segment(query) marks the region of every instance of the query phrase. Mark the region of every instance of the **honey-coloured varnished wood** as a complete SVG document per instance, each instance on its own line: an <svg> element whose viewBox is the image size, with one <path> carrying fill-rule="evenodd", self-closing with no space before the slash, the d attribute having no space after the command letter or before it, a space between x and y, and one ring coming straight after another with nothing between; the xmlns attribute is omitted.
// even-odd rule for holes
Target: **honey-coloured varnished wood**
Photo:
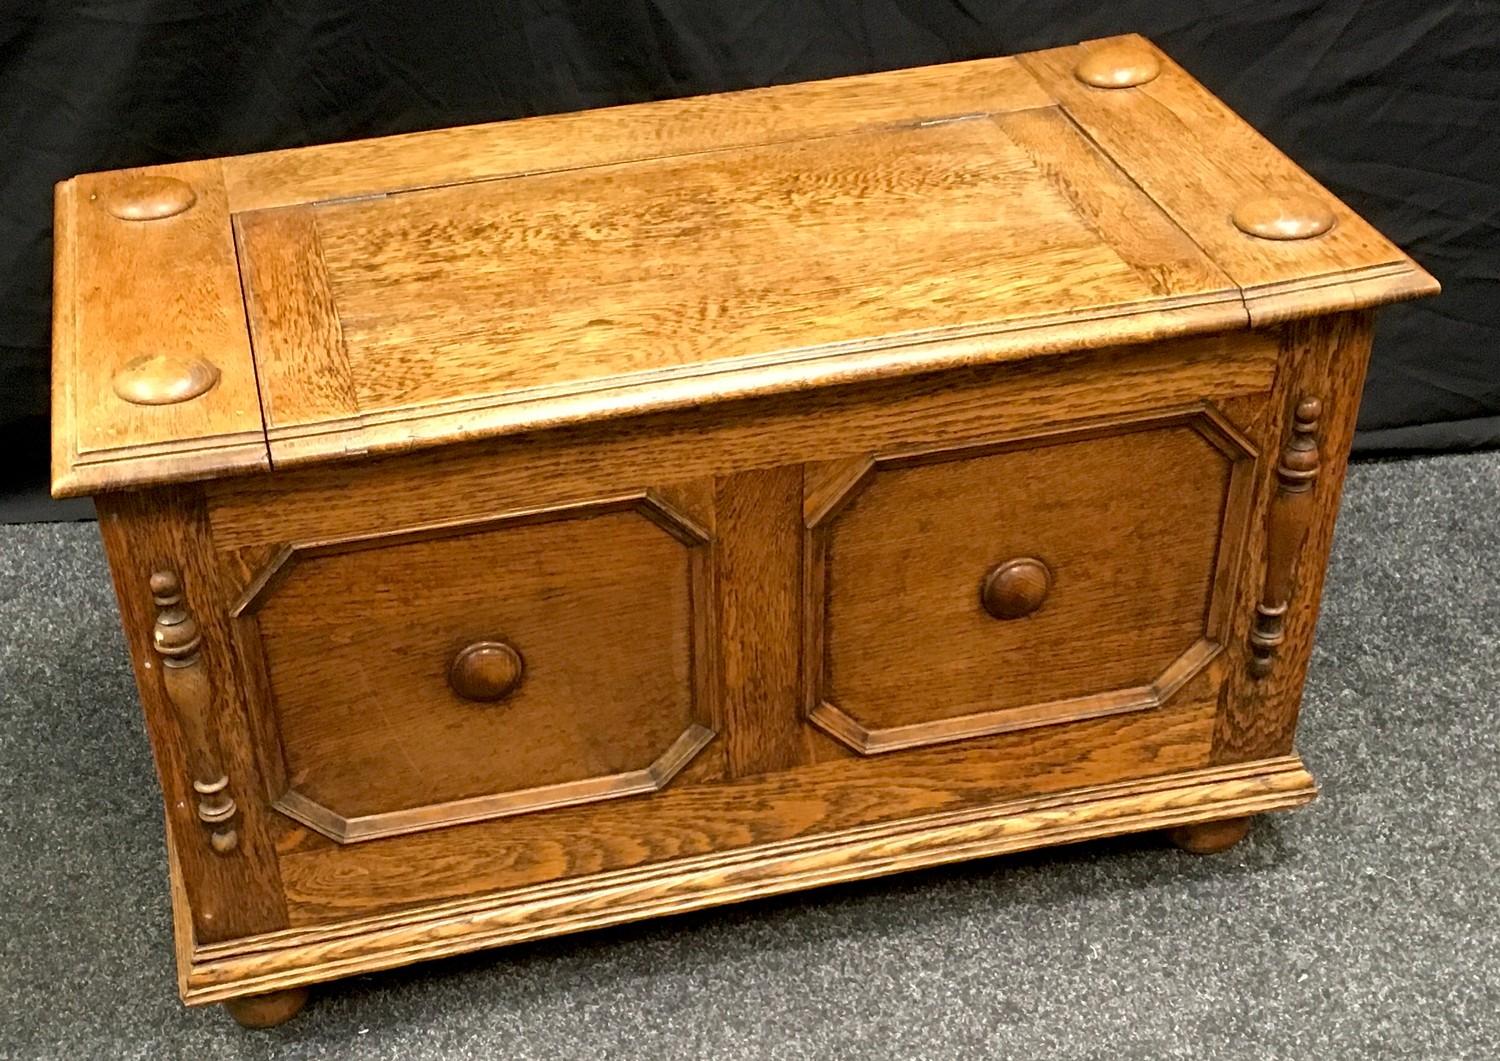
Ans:
<svg viewBox="0 0 1500 1061"><path fill-rule="evenodd" d="M455 655L449 668L448 681L455 694L464 699L479 702L493 702L505 698L519 685L524 673L524 659L515 647L503 641L479 641L466 646Z"/></svg>
<svg viewBox="0 0 1500 1061"><path fill-rule="evenodd" d="M1238 205L1231 216L1235 225L1246 234L1268 240L1291 241L1315 238L1329 231L1336 222L1336 216L1326 201L1314 195L1294 193L1287 195L1256 196Z"/></svg>
<svg viewBox="0 0 1500 1061"><path fill-rule="evenodd" d="M215 853L228 854L238 846L238 834L233 824L238 810L229 790L229 776L225 773L215 721L213 688L205 671L200 650L202 634L195 618L184 604L180 577L173 571L157 571L150 576L150 588L157 611L152 638L153 647L162 660L161 680L168 699L175 711L184 738L198 816L210 832L209 841Z"/></svg>
<svg viewBox="0 0 1500 1061"><path fill-rule="evenodd" d="M130 221L154 221L174 216L191 208L197 200L197 195L190 184L174 177L159 175L145 174L125 183L119 184L101 198L100 204L106 211L118 219Z"/></svg>
<svg viewBox="0 0 1500 1061"><path fill-rule="evenodd" d="M416 524L398 532L284 545L250 573L233 611L240 651L265 681L268 719L264 755L285 762L287 786L272 797L275 809L339 842L353 842L540 809L652 791L668 783L714 736L709 685L696 617L709 607L705 529L662 497L646 493L505 513L455 524Z"/></svg>
<svg viewBox="0 0 1500 1061"><path fill-rule="evenodd" d="M1252 326L1316 314L1350 310L1437 293L1438 282L1293 163L1150 42L1134 35L1036 52L1018 57L1070 116L1237 284ZM1335 224L1320 237L1288 241L1247 236L1232 220L1237 206L1268 196L1282 203L1311 197L1332 212ZM1078 64L1123 45L1152 52L1161 67L1159 76L1127 90L1100 90L1077 79Z"/></svg>
<svg viewBox="0 0 1500 1061"><path fill-rule="evenodd" d="M113 391L123 400L138 405L169 405L191 400L209 391L219 381L220 373L217 366L202 358L184 359L162 355L145 355L127 363L112 378Z"/></svg>
<svg viewBox="0 0 1500 1061"><path fill-rule="evenodd" d="M231 218L219 162L213 160L74 178L57 186L55 200L57 238L54 245L53 490L59 496L265 470L270 467L257 381L231 233ZM205 369L190 373L187 387L167 387L167 394L198 396L165 405L124 400L115 385L121 371L162 358L188 367L203 362L217 371L216 383L207 390ZM151 220L123 219L102 206L148 177L176 180L191 187L196 197L190 209ZM163 393L159 385L136 395Z"/></svg>
<svg viewBox="0 0 1500 1061"><path fill-rule="evenodd" d="M1094 424L1049 436L1024 435L983 445L904 454L882 454L814 517L806 548L819 565L808 577L807 622L820 629L809 639L809 716L818 726L865 755L1013 729L1158 707L1213 661L1223 646L1230 582L1220 576L1220 558L1236 552L1245 535L1252 451L1230 423L1195 411Z"/></svg>
<svg viewBox="0 0 1500 1061"><path fill-rule="evenodd" d="M80 177L59 187L56 491L62 494L386 452L911 372L1267 323L1307 313L1356 308L1437 290L1428 276L1226 110L1146 40L1127 36L1033 55L666 103L149 170L143 176L191 185L198 199L189 211L152 223L126 222L91 204L143 179L141 172ZM99 374L141 355L209 358L225 372L221 391L190 416L140 420L93 404ZM1264 200L1293 206L1261 227L1270 234L1311 234L1294 205L1315 199L1337 222L1317 239L1255 240L1230 220L1238 208ZM115 322L91 293L95 277L158 310ZM72 348L96 342L96 320L109 331L119 362L74 362ZM172 245L172 268L130 259ZM652 269L635 269L636 247L651 247ZM119 245L103 256L77 250L104 240ZM184 296L199 307L201 320L175 312ZM259 375L259 402L241 398Z"/></svg>
<svg viewBox="0 0 1500 1061"><path fill-rule="evenodd" d="M1326 570L1372 339L1372 320L1369 312L1314 318L1278 328L1284 367L1269 405L1258 417L1258 442L1264 456L1258 474L1256 513L1248 545L1241 557L1240 595L1233 610L1231 643L1238 646L1236 665L1229 669L1215 737L1214 761L1228 763L1285 754L1292 748ZM1288 605L1279 622L1283 633L1268 673L1257 675L1253 637L1265 596L1273 508L1281 488L1281 453L1296 433L1297 407L1314 396L1321 403L1317 423L1317 475L1309 480L1312 510L1305 539L1287 572L1290 576Z"/></svg>
<svg viewBox="0 0 1500 1061"><path fill-rule="evenodd" d="M1284 620L1291 596L1293 572L1313 515L1313 490L1319 471L1318 429L1323 410L1321 399L1307 395L1297 402L1289 438L1282 450L1276 472L1277 488L1272 504L1266 551L1266 569L1264 587L1251 636L1252 653L1251 672L1258 679L1270 673L1276 651L1284 639Z"/></svg>
<svg viewBox="0 0 1500 1061"><path fill-rule="evenodd" d="M1074 71L1077 78L1085 84L1098 89L1124 89L1146 84L1160 75L1162 66L1153 49L1135 42L1124 41L1118 43L1089 49L1078 62Z"/></svg>
<svg viewBox="0 0 1500 1061"><path fill-rule="evenodd" d="M264 989L308 983L492 946L924 867L1143 830L1162 829L1229 816L1243 817L1300 806L1315 796L1316 786L1298 759L1284 759L1182 774L1156 780L1083 788L1065 795L1024 799L980 810L918 812L885 825L837 831L793 842L767 844L740 854L720 853L674 858L640 871L603 875L592 886L561 884L417 908L400 915L350 920L341 930L306 927L241 945L199 949L190 968L188 1000L197 1003L221 1001L253 985Z"/></svg>
<svg viewBox="0 0 1500 1061"><path fill-rule="evenodd" d="M444 955L908 869L1123 833L1162 830L1188 851L1224 850L1261 814L1305 804L1317 789L1292 747L1327 559L1369 351L1372 306L1437 290L1427 274L1261 138L1146 39L1128 36L1011 57L259 155L76 177L57 188L53 489L93 494L163 792L180 989L189 1003L225 1002L241 1024L269 1027L296 1014L309 984Z"/></svg>
<svg viewBox="0 0 1500 1061"><path fill-rule="evenodd" d="M1043 605L1052 586L1052 571L1043 560L1033 557L1022 557L1000 563L986 575L980 590L980 597L986 611L995 618L1004 620L1019 619L1031 614Z"/></svg>
<svg viewBox="0 0 1500 1061"><path fill-rule="evenodd" d="M282 929L288 925L286 899L277 868L269 809L264 801L263 762L245 727L253 699L236 666L227 617L230 602L216 564L201 491L189 486L105 494L96 499L100 528L163 795L167 834L182 880L175 903L178 932L200 945ZM198 811L207 796L211 807L223 801L215 796L232 798L236 813L225 823L205 822ZM228 851L217 850L213 835L232 827L236 844ZM189 667L168 668L159 647L172 649ZM211 787L222 776L230 783L221 793L202 793L195 781ZM158 642L158 621L167 628Z"/></svg>

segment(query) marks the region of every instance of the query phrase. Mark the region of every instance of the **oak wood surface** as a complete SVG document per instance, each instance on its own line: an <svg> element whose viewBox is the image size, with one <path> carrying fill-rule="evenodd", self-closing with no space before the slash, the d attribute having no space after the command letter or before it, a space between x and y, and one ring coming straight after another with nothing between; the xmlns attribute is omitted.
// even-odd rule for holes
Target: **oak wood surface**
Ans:
<svg viewBox="0 0 1500 1061"><path fill-rule="evenodd" d="M134 170L78 177L57 187L56 201L54 377L61 384L54 410L53 493L67 497L113 487L268 468L256 379L229 230L229 210L218 160L159 167L153 172L172 174L193 185L197 200L184 212L152 220L126 220L107 211L100 200L145 171ZM114 376L133 360L162 356L189 363L199 358L218 371L217 383L201 396L174 404L140 405L125 400L114 390Z"/></svg>
<svg viewBox="0 0 1500 1061"><path fill-rule="evenodd" d="M1238 294L1225 276L1056 111L962 119L703 155L445 187L307 207L295 223L279 210L268 223L244 214L239 240L248 272L272 459L282 464L441 442L454 433L496 434L585 412L594 418L744 392L774 392L812 385L834 373L877 370L888 349L922 342L934 367L953 357L929 344L973 339L979 357L1010 356L991 342L998 333L1103 321L1129 339L1132 316L1172 317L1177 331L1244 325ZM349 404L320 418L280 417L275 410L321 393L301 376L339 375L335 390ZM276 283L289 257L316 283ZM302 335L321 337L303 369ZM322 336L342 347L324 359Z"/></svg>
<svg viewBox="0 0 1500 1061"><path fill-rule="evenodd" d="M235 238L239 256L246 317L255 342L263 415L267 425L303 425L345 415L358 404L339 318L333 308L333 297L314 216L307 211L277 210L239 214L235 219Z"/></svg>
<svg viewBox="0 0 1500 1061"><path fill-rule="evenodd" d="M920 867L1143 829L1167 829L1200 821L1285 809L1306 803L1317 789L1298 758L1293 757L1083 789L1063 796L1038 796L975 809L950 810L732 853L682 857L674 862L588 881L508 893L369 918L326 929L294 929L232 944L195 949L186 968L184 997L191 1003L213 1002L248 992L273 990L511 942Z"/></svg>
<svg viewBox="0 0 1500 1061"><path fill-rule="evenodd" d="M1134 88L1102 91L1079 80L1074 70L1092 52L1122 41L1121 37L1027 54L1019 58L1086 133L1150 195L1241 288L1252 324L1261 325L1297 316L1372 305L1436 293L1436 281L1286 157L1149 41L1133 35L1122 40L1153 55L1161 65L1160 75ZM1307 198L1326 204L1335 217L1333 229L1314 239L1291 241L1258 239L1237 229L1231 216L1242 203L1266 197Z"/></svg>
<svg viewBox="0 0 1500 1061"><path fill-rule="evenodd" d="M1049 566L1038 557L1025 556L1010 559L997 564L988 571L981 583L980 604L991 617L1004 621L1023 618L1033 613L1046 602L1053 582L1053 575Z"/></svg>
<svg viewBox="0 0 1500 1061"><path fill-rule="evenodd" d="M110 493L97 499L99 522L166 807L167 828L186 879L185 894L193 935L203 943L273 930L287 924L287 913L275 859L270 811L260 798L260 756L244 722L248 708L231 649L225 589L220 580L200 491L195 487L168 487L145 492ZM193 765L209 749L190 746L192 726L184 727L176 715L161 676L160 657L153 643L157 614L150 576L167 568L176 571L184 599L199 627L198 667L208 686L209 710L197 723L209 729L240 810L235 819L237 846L226 856L215 851L197 811L199 794L193 790Z"/></svg>
<svg viewBox="0 0 1500 1061"><path fill-rule="evenodd" d="M1252 524L1250 547L1245 550L1243 580L1250 594L1236 611L1236 622L1228 637L1241 663L1230 670L1215 740L1215 761L1224 763L1282 754L1291 749L1315 628L1372 338L1372 315L1367 311L1287 324L1280 330L1285 365L1271 404L1266 429L1267 452L1275 454L1291 433L1297 405L1307 396L1317 396L1322 404L1319 420L1319 470L1313 486L1313 510L1307 532L1288 571L1292 589L1275 667L1266 676L1257 678L1252 669L1251 633L1266 574L1270 507L1277 486L1276 460L1264 461L1259 520Z"/></svg>
<svg viewBox="0 0 1500 1061"><path fill-rule="evenodd" d="M1207 628L1218 552L1235 544L1244 528L1223 523L1235 459L1207 441L1190 419L1114 427L994 451L942 451L876 465L820 530L825 535L823 699L871 731L1149 686L1204 638L1214 642L1220 632ZM987 572L999 561L1030 554L1042 558L1054 574L1046 605L1023 620L1002 623L984 610L980 592Z"/></svg>
<svg viewBox="0 0 1500 1061"><path fill-rule="evenodd" d="M697 720L692 643L694 586L689 546L632 508L537 522L483 522L425 536L357 542L351 552L332 546L312 549L259 595L253 609L254 633L263 647L291 789L348 819L646 770ZM456 695L448 681L454 653L484 639L504 639L524 655L526 673L502 702L487 705Z"/></svg>
<svg viewBox="0 0 1500 1061"><path fill-rule="evenodd" d="M801 663L796 632L801 620L800 571L802 468L794 466L745 472L720 479L716 485L715 579L719 597L718 626L714 640L718 648L720 697L729 777L783 770L807 760L807 743L813 738L803 723L800 692Z"/></svg>
<svg viewBox="0 0 1500 1061"><path fill-rule="evenodd" d="M202 655L202 630L185 598L178 571L157 570L150 576L150 587L157 612L152 634L152 646L159 657L161 686L181 736L198 818L211 830L210 845L217 854L228 855L238 847L237 815L234 788L226 771L215 713L215 689Z"/></svg>
<svg viewBox="0 0 1500 1061"><path fill-rule="evenodd" d="M329 925L351 917L390 912L438 899L458 899L494 890L528 887L713 852L739 850L947 809L969 808L1096 784L1157 776L1208 765L1216 704L1206 675L1200 687L1159 710L1018 732L870 758L840 756L793 769L726 780L678 781L648 796L478 822L453 829L411 833L370 843L340 845L287 822L278 841L279 864L292 924Z"/></svg>
<svg viewBox="0 0 1500 1061"><path fill-rule="evenodd" d="M1258 324L1432 293L1437 284L1146 42L1128 36L1023 56L255 156L80 177L58 189L54 490L66 494L320 462L856 381ZM130 356L223 360L221 381L201 397L147 411L113 395L108 380ZM1256 239L1229 220L1239 205L1326 199L1336 223L1310 240ZM1082 59L1120 49L1148 55L1160 73L1130 87L1096 88L1076 76ZM140 221L105 209L126 189L178 179L193 195L182 212Z"/></svg>
<svg viewBox="0 0 1500 1061"><path fill-rule="evenodd" d="M279 472L274 476L227 479L208 484L216 544L222 549L379 532L425 523L473 518L511 507L519 496L541 505L562 504L660 483L685 482L758 468L995 437L1000 428L1017 435L1067 422L1132 415L1268 392L1276 376L1278 345L1273 335L1251 333L1124 348L808 393L633 419L627 423L586 425L395 458Z"/></svg>
<svg viewBox="0 0 1500 1061"><path fill-rule="evenodd" d="M919 866L1134 830L1168 828L1190 849L1223 847L1252 815L1305 802L1316 790L1291 745L1370 338L1369 305L1435 291L1435 282L1140 38L1122 37L1027 56L76 179L58 187L54 472L58 492L100 491L101 525L164 792L181 988L190 1002L231 1001L253 1024L290 1015L304 984L474 948Z"/></svg>
<svg viewBox="0 0 1500 1061"><path fill-rule="evenodd" d="M1000 113L1051 105L1054 101L1014 58L1006 57L587 111L244 156L225 160L226 178L235 212L618 163L844 134L866 128L983 113Z"/></svg>

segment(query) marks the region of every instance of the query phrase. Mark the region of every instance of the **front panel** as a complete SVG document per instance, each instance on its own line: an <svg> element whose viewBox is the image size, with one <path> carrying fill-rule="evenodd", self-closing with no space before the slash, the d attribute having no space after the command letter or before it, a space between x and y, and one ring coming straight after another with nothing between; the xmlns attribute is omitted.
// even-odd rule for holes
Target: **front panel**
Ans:
<svg viewBox="0 0 1500 1061"><path fill-rule="evenodd" d="M254 748L256 778L234 778L242 809L271 831L289 923L310 926L709 855L826 837L924 814L1199 768L1209 763L1228 646L1223 618L1246 593L1233 571L1251 509L1276 347L1256 336L1117 351L811 396L799 405L750 405L740 415L680 414L589 437L563 436L210 486L205 521L217 567L216 591L247 700L240 738ZM1001 619L984 611L983 582L1015 552L1048 562L1055 593L1031 616ZM472 645L498 645L470 677L496 696L464 695L455 667Z"/></svg>
<svg viewBox="0 0 1500 1061"><path fill-rule="evenodd" d="M956 448L877 456L853 466L840 490L809 515L809 706L814 722L864 754L1100 715L1156 708L1175 695L1222 652L1235 563L1245 535L1255 446L1212 405Z"/></svg>

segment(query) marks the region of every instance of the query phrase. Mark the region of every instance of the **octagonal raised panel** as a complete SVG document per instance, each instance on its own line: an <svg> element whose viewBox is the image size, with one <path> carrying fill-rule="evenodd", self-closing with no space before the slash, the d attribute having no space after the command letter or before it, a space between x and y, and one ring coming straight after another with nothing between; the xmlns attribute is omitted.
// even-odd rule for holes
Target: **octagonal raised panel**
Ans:
<svg viewBox="0 0 1500 1061"><path fill-rule="evenodd" d="M1204 408L1140 420L971 447L879 458L826 475L808 511L807 701L810 720L831 735L865 754L1160 706L1220 652L1235 554L1244 540L1254 449L1215 410Z"/></svg>
<svg viewBox="0 0 1500 1061"><path fill-rule="evenodd" d="M706 531L652 493L369 538L289 546L252 582L235 611L261 680L286 779L275 808L337 841L349 842L660 789L711 740L701 653L694 650L695 615L706 606Z"/></svg>

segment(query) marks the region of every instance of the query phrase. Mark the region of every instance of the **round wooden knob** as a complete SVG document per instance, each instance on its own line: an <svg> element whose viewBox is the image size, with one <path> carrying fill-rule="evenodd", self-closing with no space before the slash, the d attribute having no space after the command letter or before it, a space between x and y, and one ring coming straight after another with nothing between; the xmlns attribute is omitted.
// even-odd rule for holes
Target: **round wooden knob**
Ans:
<svg viewBox="0 0 1500 1061"><path fill-rule="evenodd" d="M450 687L460 698L480 702L492 702L504 698L520 684L524 671L524 662L519 652L507 643L494 641L481 641L470 645L458 652L451 663L448 676Z"/></svg>
<svg viewBox="0 0 1500 1061"><path fill-rule="evenodd" d="M113 216L122 220L135 221L157 220L177 215L192 207L196 201L196 194L190 185L175 178L159 175L141 175L114 189L104 197L102 205Z"/></svg>
<svg viewBox="0 0 1500 1061"><path fill-rule="evenodd" d="M1161 63L1153 53L1143 47L1127 44L1116 44L1100 47L1088 53L1076 66L1074 72L1077 79L1094 88L1109 89L1131 88L1150 82L1161 74Z"/></svg>
<svg viewBox="0 0 1500 1061"><path fill-rule="evenodd" d="M206 393L218 383L220 376L218 367L200 357L184 359L166 355L143 355L128 362L113 376L112 384L116 395L123 400L138 405L166 405L188 401Z"/></svg>
<svg viewBox="0 0 1500 1061"><path fill-rule="evenodd" d="M1045 562L1033 557L1022 557L1005 562L992 569L983 581L980 594L982 603L987 612L997 619L1007 620L1021 618L1033 613L1044 603L1052 584L1052 574Z"/></svg>
<svg viewBox="0 0 1500 1061"><path fill-rule="evenodd" d="M1233 212L1232 219L1237 228L1249 235L1268 240L1291 241L1311 238L1324 234L1334 226L1336 218L1328 204L1314 196L1295 193L1281 196L1260 196L1242 202Z"/></svg>

